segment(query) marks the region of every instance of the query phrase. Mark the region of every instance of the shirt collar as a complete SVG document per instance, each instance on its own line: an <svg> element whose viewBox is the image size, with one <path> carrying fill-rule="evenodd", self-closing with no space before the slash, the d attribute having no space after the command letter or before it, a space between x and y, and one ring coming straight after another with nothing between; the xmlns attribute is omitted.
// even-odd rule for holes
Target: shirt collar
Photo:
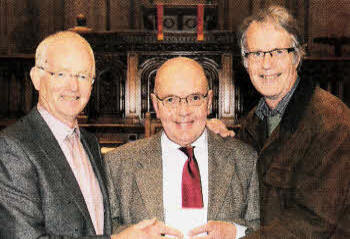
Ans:
<svg viewBox="0 0 350 239"><path fill-rule="evenodd" d="M75 122L75 126L72 128L69 127L65 124L59 120L47 111L44 107L39 104L38 103L37 108L38 110L41 115L58 141L63 142L67 136L72 134L75 131L80 139L80 133L79 128L77 122Z"/></svg>
<svg viewBox="0 0 350 239"><path fill-rule="evenodd" d="M261 98L256 109L255 114L262 120L264 120L265 117L275 116L277 114L281 114L279 115L283 116L287 106L299 83L300 79L298 76L297 79L290 91L284 96L275 108L271 110L269 106L267 104L264 97Z"/></svg>

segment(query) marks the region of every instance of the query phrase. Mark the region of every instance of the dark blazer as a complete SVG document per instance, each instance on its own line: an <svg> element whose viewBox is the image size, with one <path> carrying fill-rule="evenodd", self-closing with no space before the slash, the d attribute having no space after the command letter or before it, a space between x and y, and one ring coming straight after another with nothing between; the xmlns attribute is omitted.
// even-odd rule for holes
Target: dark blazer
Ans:
<svg viewBox="0 0 350 239"><path fill-rule="evenodd" d="M86 205L78 184L68 163L57 141L48 126L35 107L30 113L11 126L0 132L0 238L10 239L15 238L63 238L92 236L90 238L110 238L106 236L97 237ZM105 225L104 232L108 236L111 231L110 211L105 184L105 177L102 172L104 167L97 139L92 135L81 129L82 143L87 153L101 188L104 204Z"/></svg>
<svg viewBox="0 0 350 239"><path fill-rule="evenodd" d="M313 238L317 239L328 238L350 238L350 155L350 109L336 97L314 85L308 81L302 78L287 107L280 124L275 130L270 137L266 137L266 122L259 119L255 113L255 108L250 112L239 133L239 137L255 147L259 155L258 166L261 202L261 230L248 236L247 238Z"/></svg>
<svg viewBox="0 0 350 239"><path fill-rule="evenodd" d="M124 145L106 154L105 159L107 165L106 169L109 181L108 186L112 213L113 229L119 231L129 224L136 223L144 219L156 217L160 220L164 220L162 176L161 133L155 134L155 136ZM259 218L258 189L256 167L256 160L257 154L251 147L238 140L224 139L208 131L208 211L207 220L218 220L237 223L253 229L257 229L259 225Z"/></svg>

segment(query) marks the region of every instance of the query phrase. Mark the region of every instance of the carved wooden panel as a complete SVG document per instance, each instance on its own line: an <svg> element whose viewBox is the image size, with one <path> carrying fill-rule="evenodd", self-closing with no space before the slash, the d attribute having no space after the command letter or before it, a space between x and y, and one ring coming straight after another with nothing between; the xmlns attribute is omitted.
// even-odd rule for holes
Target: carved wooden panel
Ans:
<svg viewBox="0 0 350 239"><path fill-rule="evenodd" d="M110 121L114 121L124 117L125 109L125 94L126 72L126 55L110 54L102 54L104 55L96 54L96 78L90 101L87 110L90 119L97 119Z"/></svg>

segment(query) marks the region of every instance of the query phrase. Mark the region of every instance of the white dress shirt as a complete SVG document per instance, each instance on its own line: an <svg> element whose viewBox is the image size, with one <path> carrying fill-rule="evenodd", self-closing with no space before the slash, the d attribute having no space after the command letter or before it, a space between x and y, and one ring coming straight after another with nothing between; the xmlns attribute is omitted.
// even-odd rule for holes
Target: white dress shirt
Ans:
<svg viewBox="0 0 350 239"><path fill-rule="evenodd" d="M202 134L196 141L191 144L194 148L194 154L197 161L200 172L203 198L203 208L199 209L194 209L182 208L182 198L181 191L183 167L188 157L183 152L179 150L181 146L171 141L163 131L161 138L162 161L163 169L163 199L165 224L175 228L183 232L184 238L188 238L188 232L194 228L203 225L207 223L208 201L208 148L207 129ZM236 238L244 237L246 227L236 224L237 231Z"/></svg>

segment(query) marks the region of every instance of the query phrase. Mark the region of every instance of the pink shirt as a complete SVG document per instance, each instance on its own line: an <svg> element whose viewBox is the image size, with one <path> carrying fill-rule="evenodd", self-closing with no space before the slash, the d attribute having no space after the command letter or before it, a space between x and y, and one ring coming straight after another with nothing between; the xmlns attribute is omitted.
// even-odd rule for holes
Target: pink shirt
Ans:
<svg viewBox="0 0 350 239"><path fill-rule="evenodd" d="M45 109L41 106L37 104L37 109L49 127L57 141L65 156L67 161L69 164L78 183L85 200L88 209L90 214L91 219L94 225L95 229L97 235L102 235L104 226L104 212L103 199L101 191L96 176L93 171L92 167L85 150L81 144L81 149L84 151L82 156L78 159L82 165L80 168L76 167L77 163L74 158L70 150L65 141L68 135L72 135L73 131L75 130L80 140L80 133L79 128L77 122L75 123L75 127L71 128L66 125L53 116ZM83 170L85 172L83 176L82 174Z"/></svg>

